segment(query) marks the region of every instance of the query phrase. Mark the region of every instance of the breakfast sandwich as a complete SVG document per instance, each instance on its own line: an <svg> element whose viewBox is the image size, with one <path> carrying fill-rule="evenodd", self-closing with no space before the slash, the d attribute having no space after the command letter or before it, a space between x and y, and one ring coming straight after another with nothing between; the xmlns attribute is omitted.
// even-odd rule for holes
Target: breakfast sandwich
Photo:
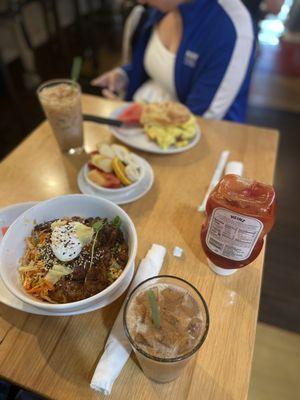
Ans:
<svg viewBox="0 0 300 400"><path fill-rule="evenodd" d="M194 116L187 107L179 103L173 102L165 102L163 103L153 103L144 105L140 119L140 121L143 126L145 131L150 139L156 141L159 146L163 149L167 149L173 145L178 148L186 146L196 133L196 120Z"/></svg>

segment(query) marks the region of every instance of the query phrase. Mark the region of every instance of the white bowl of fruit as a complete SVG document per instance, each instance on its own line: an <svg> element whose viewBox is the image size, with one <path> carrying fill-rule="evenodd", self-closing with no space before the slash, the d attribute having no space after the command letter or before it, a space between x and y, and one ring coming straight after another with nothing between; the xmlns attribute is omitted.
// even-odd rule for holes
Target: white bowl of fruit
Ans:
<svg viewBox="0 0 300 400"><path fill-rule="evenodd" d="M90 159L84 168L84 176L89 185L96 189L96 190L107 194L116 193L124 193L136 187L141 181L144 175L143 159L134 153L130 152L125 146L117 144L111 144L99 143L96 147L98 149L90 154Z"/></svg>

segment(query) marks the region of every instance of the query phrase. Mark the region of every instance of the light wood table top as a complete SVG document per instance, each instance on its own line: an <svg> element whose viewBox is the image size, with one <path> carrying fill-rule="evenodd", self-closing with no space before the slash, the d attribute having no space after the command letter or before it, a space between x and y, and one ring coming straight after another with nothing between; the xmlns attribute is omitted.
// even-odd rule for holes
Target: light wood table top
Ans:
<svg viewBox="0 0 300 400"><path fill-rule="evenodd" d="M198 119L203 134L199 144L188 152L171 156L142 154L154 166L155 184L147 195L134 203L124 206L136 225L139 241L137 262L143 257L153 242L165 245L168 253L161 273L177 275L193 283L200 291L208 303L211 322L209 334L203 346L178 379L168 384L158 384L146 379L133 358L129 360L115 383L111 399L177 399L234 400L247 398L258 311L264 252L253 263L229 277L216 276L206 265L206 260L200 244L200 229L204 216L196 211L203 198L222 150L230 149L230 159L243 161L245 168L245 176L272 184L277 151L278 135L277 131L230 123ZM69 317L50 317L31 315L0 305L0 376L36 392L54 399L98 399L103 397L90 389L89 384L107 337L124 297L107 307L85 315ZM44 122L0 164L0 207L29 200L43 200L54 196L78 192L76 180L79 169L83 162L82 157L70 157L61 155L48 124ZM92 123L85 123L86 150L92 150L98 140L111 140L108 128ZM117 104L84 94L83 99L84 112L107 115ZM175 245L184 248L184 257L177 259L171 255Z"/></svg>

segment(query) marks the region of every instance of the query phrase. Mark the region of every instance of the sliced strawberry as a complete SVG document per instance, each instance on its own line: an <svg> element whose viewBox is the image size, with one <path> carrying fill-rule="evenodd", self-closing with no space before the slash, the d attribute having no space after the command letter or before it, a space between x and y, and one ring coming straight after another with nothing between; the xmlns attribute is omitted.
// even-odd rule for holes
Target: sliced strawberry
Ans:
<svg viewBox="0 0 300 400"><path fill-rule="evenodd" d="M143 108L143 106L142 105L138 103L134 103L128 107L119 115L118 119L124 122L129 123L139 123L141 116Z"/></svg>
<svg viewBox="0 0 300 400"><path fill-rule="evenodd" d="M111 188L119 188L122 186L121 182L117 176L112 173L103 173L104 176L106 181L105 185L103 185L104 187Z"/></svg>

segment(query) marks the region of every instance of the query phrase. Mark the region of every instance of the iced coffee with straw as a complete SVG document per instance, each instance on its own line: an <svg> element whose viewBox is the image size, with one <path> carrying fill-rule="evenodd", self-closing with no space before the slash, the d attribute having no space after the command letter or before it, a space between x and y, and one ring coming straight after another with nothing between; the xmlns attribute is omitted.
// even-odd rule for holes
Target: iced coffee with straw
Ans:
<svg viewBox="0 0 300 400"><path fill-rule="evenodd" d="M71 80L52 80L42 84L38 89L38 97L58 143L62 151L72 154L81 151L83 148L83 122L81 104L81 90L79 85L75 82Z"/></svg>
<svg viewBox="0 0 300 400"><path fill-rule="evenodd" d="M169 276L161 276L147 279L135 289L128 298L124 310L124 329L145 375L156 382L168 382L177 378L190 359L197 353L204 341L208 332L209 322L208 310L204 299L194 286L180 278Z"/></svg>

